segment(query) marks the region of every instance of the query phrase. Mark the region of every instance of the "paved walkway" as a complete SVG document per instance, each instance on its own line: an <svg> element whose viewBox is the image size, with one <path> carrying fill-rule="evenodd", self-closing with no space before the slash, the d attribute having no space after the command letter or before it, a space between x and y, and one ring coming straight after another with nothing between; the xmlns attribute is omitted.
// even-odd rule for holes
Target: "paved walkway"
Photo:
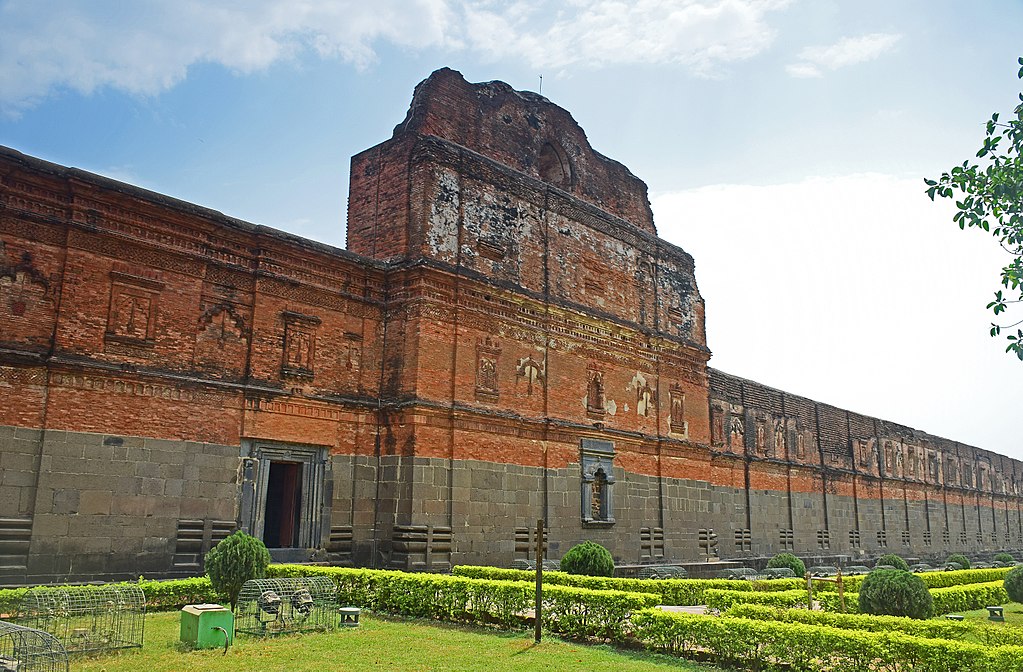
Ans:
<svg viewBox="0 0 1023 672"><path fill-rule="evenodd" d="M658 605L658 608L665 611L685 613L703 615L707 614L707 609L706 605L688 606Z"/></svg>

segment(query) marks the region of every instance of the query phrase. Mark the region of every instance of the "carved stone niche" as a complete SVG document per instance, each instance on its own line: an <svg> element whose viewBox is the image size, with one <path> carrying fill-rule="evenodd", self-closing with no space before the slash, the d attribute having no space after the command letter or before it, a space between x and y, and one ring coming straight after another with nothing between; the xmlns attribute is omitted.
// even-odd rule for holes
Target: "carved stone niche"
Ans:
<svg viewBox="0 0 1023 672"><path fill-rule="evenodd" d="M320 318L290 311L283 311L282 316L285 328L282 367L281 371L282 377L312 380L314 374L315 342L317 328L321 322Z"/></svg>
<svg viewBox="0 0 1023 672"><path fill-rule="evenodd" d="M614 443L606 440L590 439L581 439L581 465L582 469L581 488L581 515L584 526L609 526L615 523L613 507L613 489L615 481L613 466L613 461L615 454Z"/></svg>
<svg viewBox="0 0 1023 672"><path fill-rule="evenodd" d="M477 340L476 377L475 396L477 401L492 403L497 402L499 397L498 378L498 364L501 351L498 341L489 337Z"/></svg>

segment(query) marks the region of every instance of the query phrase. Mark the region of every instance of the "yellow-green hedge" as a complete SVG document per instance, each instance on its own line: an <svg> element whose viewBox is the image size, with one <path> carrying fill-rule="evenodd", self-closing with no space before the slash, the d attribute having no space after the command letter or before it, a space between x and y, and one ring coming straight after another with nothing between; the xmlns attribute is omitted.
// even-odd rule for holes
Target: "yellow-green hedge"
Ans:
<svg viewBox="0 0 1023 672"><path fill-rule="evenodd" d="M894 616L845 613L834 613L814 610L778 608L753 604L737 604L728 609L725 615L730 617L769 621L791 622L853 630L874 632L895 631L914 636L929 638L953 639L960 640L975 630L969 621L921 620Z"/></svg>
<svg viewBox="0 0 1023 672"><path fill-rule="evenodd" d="M934 603L934 611L936 615L979 609L989 606L1002 605L1010 601L1001 579L992 582L932 589L931 593Z"/></svg>
<svg viewBox="0 0 1023 672"><path fill-rule="evenodd" d="M543 576L544 585L563 585L600 590L614 590L651 593L660 596L660 604L676 606L690 606L706 604L705 591L709 589L722 589L742 591L779 591L797 588L806 582L798 579L778 579L748 582L740 580L716 579L649 579L594 577L570 574L557 571L544 571ZM510 569L482 566L455 566L452 570L453 575L477 579L535 581L535 571Z"/></svg>
<svg viewBox="0 0 1023 672"><path fill-rule="evenodd" d="M143 591L147 610L157 611L177 609L187 604L212 603L225 600L225 596L219 594L214 591L207 576L191 578L163 580L151 580L141 579L137 582L124 582L111 585L124 585L129 583L138 586ZM29 588L0 589L0 614L12 617L17 613L22 599ZM93 586L84 586L87 590Z"/></svg>
<svg viewBox="0 0 1023 672"><path fill-rule="evenodd" d="M498 624L504 627L523 627L525 613L534 608L535 588L532 582L467 578L463 576L408 573L397 571L287 565L275 565L268 572L273 576L297 576L318 575L330 577L337 585L340 603L408 616L443 620ZM631 612L658 604L659 596L649 593L597 590L558 585L545 585L543 591L543 626L552 632L572 638L622 639Z"/></svg>
<svg viewBox="0 0 1023 672"><path fill-rule="evenodd" d="M724 590L718 589L708 589L704 592L707 607L721 611L725 611L738 604L751 604L762 605L779 608L805 607L807 603L807 590L793 590L769 592Z"/></svg>
<svg viewBox="0 0 1023 672"><path fill-rule="evenodd" d="M633 614L634 635L651 648L682 654L698 653L711 655L719 664L747 669L789 669L804 672L864 672L882 670L893 672L988 672L1023 669L1023 646L992 647L960 641L917 637L894 631L872 632L798 623L762 621L724 616L718 617L668 612L651 609Z"/></svg>
<svg viewBox="0 0 1023 672"><path fill-rule="evenodd" d="M1012 568L973 569L967 570L923 572L915 574L921 578L929 589L941 588L990 582L1003 579ZM860 585L867 575L843 577L844 592L858 592ZM814 581L814 592L837 592L837 584L828 582L820 582Z"/></svg>

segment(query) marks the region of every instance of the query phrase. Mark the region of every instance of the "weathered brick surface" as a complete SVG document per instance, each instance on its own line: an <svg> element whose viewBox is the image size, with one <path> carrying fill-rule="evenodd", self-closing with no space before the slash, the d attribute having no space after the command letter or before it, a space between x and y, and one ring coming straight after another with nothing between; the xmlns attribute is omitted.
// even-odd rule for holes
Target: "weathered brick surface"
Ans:
<svg viewBox="0 0 1023 672"><path fill-rule="evenodd" d="M442 569L454 562L504 563L529 555L529 526L546 518L553 558L584 537L600 540L622 561L762 556L786 549L813 557L870 555L889 550L923 556L1023 547L1019 461L794 395L709 368L703 305L690 255L656 237L645 188L627 169L595 152L568 113L535 94L515 92L502 83L470 84L446 69L424 81L392 139L353 158L346 252L75 170L0 149L0 515L32 533L29 551L8 558L0 580L19 581L187 573L178 551L179 529L200 530L208 546L213 530L254 524L258 450L324 451L323 483L316 483L322 523L312 536L337 562ZM585 523L582 441L611 441L613 524Z"/></svg>

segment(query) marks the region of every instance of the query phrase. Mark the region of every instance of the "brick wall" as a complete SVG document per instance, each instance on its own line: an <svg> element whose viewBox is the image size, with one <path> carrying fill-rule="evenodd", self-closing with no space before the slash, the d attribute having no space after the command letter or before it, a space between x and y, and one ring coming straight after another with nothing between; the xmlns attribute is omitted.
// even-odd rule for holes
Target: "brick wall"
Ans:
<svg viewBox="0 0 1023 672"><path fill-rule="evenodd" d="M540 516L547 520L552 558L586 537L602 541L624 562L753 557L788 549L806 555L861 555L893 550L913 555L1023 547L1020 489L1023 465L1002 456L794 395L708 368L703 304L690 255L656 237L642 181L593 150L569 114L542 98L493 83L471 86L451 71L439 71L418 88L408 117L392 139L353 158L348 251L338 250L90 174L0 149L0 582L198 572L201 553L236 526L256 530L261 523L260 490L271 455L301 461L321 479L303 513L320 527L305 531L317 557L366 565L442 570L455 562L505 563L529 555L529 528ZM602 465L613 522L585 508L597 464Z"/></svg>

